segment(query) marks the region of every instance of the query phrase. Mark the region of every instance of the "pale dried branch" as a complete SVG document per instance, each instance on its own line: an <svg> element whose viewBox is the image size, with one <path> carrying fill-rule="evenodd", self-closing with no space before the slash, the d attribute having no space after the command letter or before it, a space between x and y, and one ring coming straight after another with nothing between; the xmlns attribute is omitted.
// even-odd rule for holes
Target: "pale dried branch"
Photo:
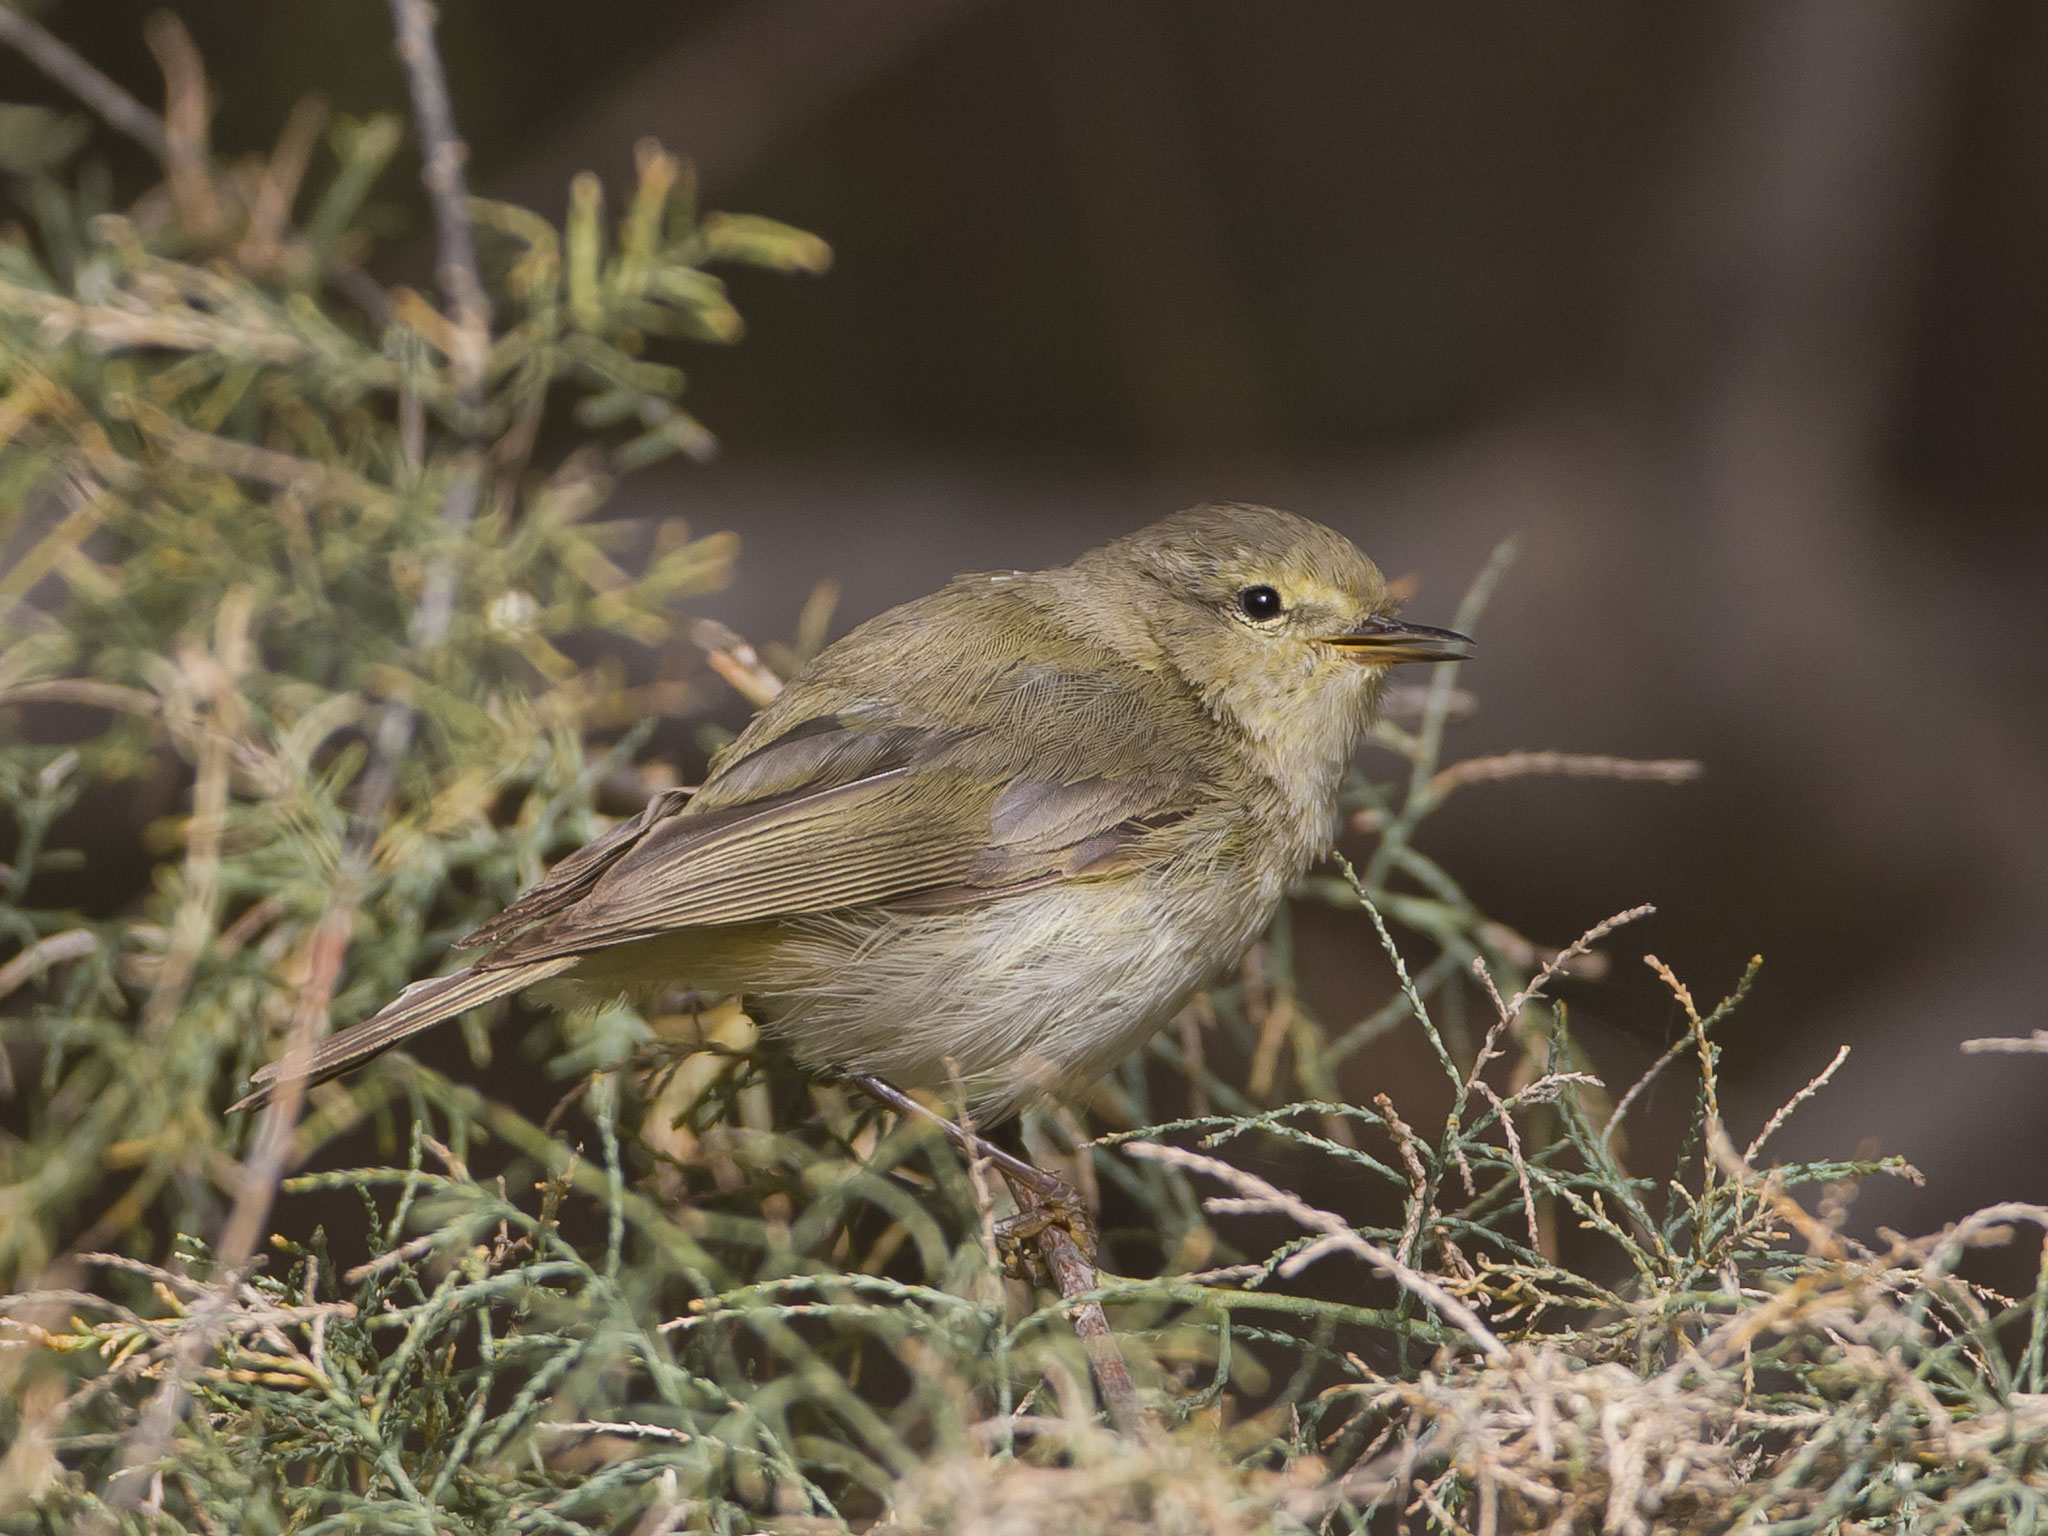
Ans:
<svg viewBox="0 0 2048 1536"><path fill-rule="evenodd" d="M1832 1077L1849 1056L1850 1046L1842 1045L1828 1065L1773 1114L1742 1154L1743 1163L1752 1163L1763 1146L1786 1122L1799 1106L1814 1096Z"/></svg>
<svg viewBox="0 0 2048 1536"><path fill-rule="evenodd" d="M100 948L100 938L90 930L74 929L47 937L28 947L0 966L0 999L5 997L48 967L90 955Z"/></svg>
<svg viewBox="0 0 2048 1536"><path fill-rule="evenodd" d="M1570 945L1546 961L1535 977L1504 1007L1503 1018L1512 1019L1529 1003L1540 996L1544 988L1576 957L1590 953L1593 944L1621 926L1654 913L1654 905L1642 904L1615 914L1594 925Z"/></svg>
<svg viewBox="0 0 2048 1536"><path fill-rule="evenodd" d="M1702 763L1688 759L1639 759L1603 754L1585 754L1550 751L1521 751L1464 759L1437 772L1428 783L1432 799L1441 800L1459 788L1471 784L1537 776L1605 779L1676 784L1690 782L1704 772Z"/></svg>
<svg viewBox="0 0 2048 1536"><path fill-rule="evenodd" d="M1960 1049L1967 1053L2008 1053L2017 1054L2048 1053L2048 1029L2037 1028L2027 1037L1977 1037L1962 1042Z"/></svg>
<svg viewBox="0 0 2048 1536"><path fill-rule="evenodd" d="M15 49L37 68L63 86L112 127L137 142L161 162L169 157L169 139L162 119L47 30L9 4L0 4L0 42Z"/></svg>
<svg viewBox="0 0 2048 1536"><path fill-rule="evenodd" d="M481 387L489 341L490 307L480 276L469 209L465 167L468 151L454 123L445 74L434 38L435 12L428 0L388 0L396 37L396 50L406 72L421 149L422 179L433 207L437 247L436 280L449 302L460 345L450 354L460 392L471 395Z"/></svg>
<svg viewBox="0 0 2048 1536"><path fill-rule="evenodd" d="M760 658L752 645L736 632L714 620L697 619L690 625L690 638L703 652L707 662L718 675L757 708L763 708L782 692L784 683Z"/></svg>
<svg viewBox="0 0 2048 1536"><path fill-rule="evenodd" d="M1506 1359L1506 1347L1471 1307L1448 1292L1438 1282L1408 1266L1390 1252L1360 1235L1339 1217L1308 1204L1299 1197L1218 1158L1153 1142L1133 1142L1122 1147L1125 1154L1208 1174L1240 1191L1243 1198L1220 1207L1244 1211L1263 1210L1280 1213L1330 1240L1328 1247L1351 1252L1385 1273L1455 1323L1489 1358Z"/></svg>
<svg viewBox="0 0 2048 1536"><path fill-rule="evenodd" d="M160 10L145 20L144 39L163 73L166 87L165 138L162 156L173 207L184 230L210 234L222 223L222 211L209 165L210 101L202 58L188 30L173 12Z"/></svg>
<svg viewBox="0 0 2048 1536"><path fill-rule="evenodd" d="M697 1437L689 1433L668 1427L635 1421L580 1420L544 1422L535 1426L538 1432L557 1434L613 1435L630 1438L658 1439L683 1444L693 1442Z"/></svg>

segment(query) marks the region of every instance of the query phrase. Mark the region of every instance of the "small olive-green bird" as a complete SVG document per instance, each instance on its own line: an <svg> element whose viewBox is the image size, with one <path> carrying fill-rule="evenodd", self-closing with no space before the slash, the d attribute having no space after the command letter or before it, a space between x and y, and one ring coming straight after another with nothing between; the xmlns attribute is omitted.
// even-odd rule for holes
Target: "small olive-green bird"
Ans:
<svg viewBox="0 0 2048 1536"><path fill-rule="evenodd" d="M678 985L736 997L803 1062L921 1088L962 1081L983 1115L1001 1114L1040 1092L1096 1077L1172 1018L1194 991L1241 957L1294 881L1333 843L1339 787L1393 664L1463 658L1465 637L1396 620L1381 572L1344 536L1293 514L1251 505L1206 505L1179 513L1047 571L972 574L864 623L814 658L714 761L698 791L671 790L564 861L461 945L489 950L466 969L415 984L374 1017L317 1045L304 1072L318 1082L430 1026L545 980L588 1002ZM291 1063L264 1067L244 1107L266 1099Z"/></svg>

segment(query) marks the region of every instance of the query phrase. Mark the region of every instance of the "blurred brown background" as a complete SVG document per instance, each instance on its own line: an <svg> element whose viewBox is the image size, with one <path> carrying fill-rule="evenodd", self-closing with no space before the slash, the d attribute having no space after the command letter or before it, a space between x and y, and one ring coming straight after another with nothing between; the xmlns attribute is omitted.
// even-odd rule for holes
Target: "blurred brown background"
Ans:
<svg viewBox="0 0 2048 1536"><path fill-rule="evenodd" d="M1462 753L1536 746L1704 759L1708 776L1687 789L1534 781L1465 791L1424 843L1501 919L1553 943L1638 900L1661 912L1616 942L1613 979L1572 992L1580 1027L1613 1074L1630 1075L1670 1038L1673 1005L1634 957L1652 948L1709 998L1764 952L1761 986L1729 1035L1735 1129L1746 1133L1847 1041L1856 1054L1778 1143L1780 1153L1903 1151L1931 1183L1866 1191L1858 1224L1924 1228L1989 1198L2048 1198L2048 1058L1959 1054L1959 1040L2048 1026L2048 517L2048 9L2026 0L1773 0L1657 7L1624 0L1457 4L932 0L445 0L443 47L479 190L556 211L578 167L619 185L645 133L696 159L709 202L783 218L827 237L838 264L822 281L743 280L750 337L733 352L691 352L692 406L724 440L723 460L629 481L623 501L743 534L743 582L713 610L759 640L786 634L813 580L845 582L839 628L967 568L1044 564L1198 498L1269 500L1333 523L1422 587L1410 613L1440 623L1494 542L1517 532L1524 555L1481 630L1480 714L1456 735ZM378 0L184 0L220 91L219 144L266 144L302 92L359 113L404 101ZM147 100L161 92L139 32L152 0L70 0L42 18ZM48 86L8 59L0 96L54 101ZM421 229L411 163L401 159L386 194ZM424 268L422 247L398 239L388 269ZM1371 941L1339 925L1323 950Z"/></svg>

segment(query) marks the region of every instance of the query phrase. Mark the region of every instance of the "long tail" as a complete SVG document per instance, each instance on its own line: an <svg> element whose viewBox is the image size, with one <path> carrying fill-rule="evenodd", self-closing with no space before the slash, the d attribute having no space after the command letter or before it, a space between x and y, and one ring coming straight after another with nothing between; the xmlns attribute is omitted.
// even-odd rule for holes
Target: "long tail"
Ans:
<svg viewBox="0 0 2048 1536"><path fill-rule="evenodd" d="M253 1074L251 1091L230 1108L230 1112L261 1107L287 1078L303 1075L308 1086L330 1079L418 1032L573 967L579 958L573 955L503 967L473 968L413 984L372 1018L317 1043L308 1056L295 1061L289 1056L261 1067Z"/></svg>

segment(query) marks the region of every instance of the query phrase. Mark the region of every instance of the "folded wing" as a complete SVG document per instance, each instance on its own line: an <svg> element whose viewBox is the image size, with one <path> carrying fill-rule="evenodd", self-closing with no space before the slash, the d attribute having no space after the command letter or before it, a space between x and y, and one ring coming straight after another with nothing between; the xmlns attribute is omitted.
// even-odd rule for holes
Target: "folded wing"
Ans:
<svg viewBox="0 0 2048 1536"><path fill-rule="evenodd" d="M1225 789L1196 775L1186 751L1160 747L1158 732L1141 727L1167 708L1199 712L1198 702L1159 694L1164 681L1130 671L1009 664L995 658L962 685L980 690L982 724L970 731L947 723L957 712L895 701L841 713L818 711L798 683L721 757L696 796L673 790L564 861L462 945L494 948L467 970L417 984L369 1020L320 1044L305 1065L310 1081L331 1076L433 1024L574 967L579 955L691 927L738 924L884 905L925 908L988 900L1060 880L1104 878L1167 856L1178 822L1224 809ZM283 1062L258 1073L258 1089L237 1107L253 1106L274 1091Z"/></svg>

